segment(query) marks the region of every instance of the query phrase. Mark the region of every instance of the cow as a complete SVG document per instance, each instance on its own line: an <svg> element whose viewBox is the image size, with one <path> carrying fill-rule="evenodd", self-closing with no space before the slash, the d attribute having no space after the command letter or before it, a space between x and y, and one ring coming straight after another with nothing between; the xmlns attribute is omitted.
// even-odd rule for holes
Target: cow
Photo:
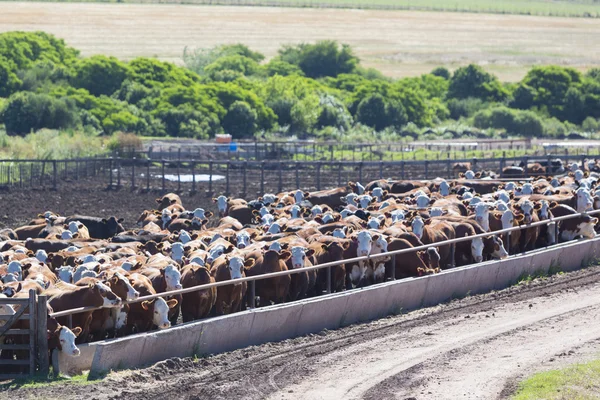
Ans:
<svg viewBox="0 0 600 400"><path fill-rule="evenodd" d="M237 254L232 256L228 255L219 256L213 263L210 271L212 276L216 282L231 281L245 277L245 269L253 266L255 261L253 258L245 259L240 255ZM217 315L222 315L240 311L246 294L247 286L246 282L236 283L232 281L232 284L218 287L215 305L215 311Z"/></svg>
<svg viewBox="0 0 600 400"><path fill-rule="evenodd" d="M199 319L206 318L215 304L217 297L217 288L213 288L205 289L183 294L182 297L181 311L183 322L188 322ZM211 274L209 269L195 263L191 263L182 268L181 281L183 288L188 288L196 286L214 283L215 279Z"/></svg>
<svg viewBox="0 0 600 400"><path fill-rule="evenodd" d="M118 219L113 216L107 219L78 215L68 217L65 221L65 223L70 224L70 222L79 222L84 225L87 229L91 238L100 239L108 239L126 230L122 226L123 219Z"/></svg>
<svg viewBox="0 0 600 400"><path fill-rule="evenodd" d="M130 308L127 316L126 329L127 333L137 333L150 331L155 325L159 329L165 329L170 327L171 323L168 316L170 310L179 304L177 299L171 299L167 301L160 297L154 299L130 304ZM141 297L157 294L149 278L138 273L132 273L129 278L134 289L139 292Z"/></svg>
<svg viewBox="0 0 600 400"><path fill-rule="evenodd" d="M282 303L288 295L291 279L289 275L284 275L279 277L257 280L255 283L255 292L260 300L260 305L269 305L271 302L276 303ZM266 250L260 257L256 258L253 264L246 268L246 276L255 276L277 272L287 271L286 261L291 257L291 253L285 250L280 252L273 250Z"/></svg>
<svg viewBox="0 0 600 400"><path fill-rule="evenodd" d="M168 193L161 197L156 199L157 207L158 210L161 211L164 209L168 208L168 207L176 204L181 206L182 204L180 197L176 194L172 193Z"/></svg>

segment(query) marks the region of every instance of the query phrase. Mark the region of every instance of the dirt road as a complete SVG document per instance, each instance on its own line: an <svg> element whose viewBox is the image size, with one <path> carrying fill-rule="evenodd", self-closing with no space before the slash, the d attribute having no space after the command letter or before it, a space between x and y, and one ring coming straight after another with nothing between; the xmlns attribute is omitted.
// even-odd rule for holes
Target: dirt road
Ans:
<svg viewBox="0 0 600 400"><path fill-rule="evenodd" d="M148 369L115 373L96 383L84 386L62 385L37 389L13 389L0 394L1 398L22 398L155 399L171 398L190 399L360 399L489 399L504 398L512 393L516 382L534 372L596 357L600 346L600 266L515 286L502 291L454 301L448 304L333 331L245 349L225 354L197 359L173 359L158 364Z"/></svg>

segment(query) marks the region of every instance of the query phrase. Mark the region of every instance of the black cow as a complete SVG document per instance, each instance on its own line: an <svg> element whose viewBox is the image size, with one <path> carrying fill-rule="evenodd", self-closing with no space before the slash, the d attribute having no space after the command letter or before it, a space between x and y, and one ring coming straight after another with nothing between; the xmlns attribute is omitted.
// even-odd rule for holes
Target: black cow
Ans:
<svg viewBox="0 0 600 400"><path fill-rule="evenodd" d="M66 219L65 223L68 224L73 221L78 221L87 227L90 237L97 239L108 239L120 233L125 231L124 227L120 224L123 220L122 218L117 220L117 218L113 216L108 219L87 216L75 215Z"/></svg>

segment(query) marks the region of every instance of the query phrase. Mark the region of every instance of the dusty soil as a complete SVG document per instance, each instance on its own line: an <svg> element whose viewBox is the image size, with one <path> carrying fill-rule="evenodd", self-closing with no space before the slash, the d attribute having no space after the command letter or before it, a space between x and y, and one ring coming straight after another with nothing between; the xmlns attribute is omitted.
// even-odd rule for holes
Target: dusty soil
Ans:
<svg viewBox="0 0 600 400"><path fill-rule="evenodd" d="M310 42L326 39L337 40L351 45L366 67L374 67L392 77L415 76L429 72L439 64L453 68L471 63L478 63L504 80L519 81L532 65L548 64L569 65L583 70L599 63L600 53L592 51L600 34L600 24L594 19L455 13L373 10L354 10L258 7L192 6L157 4L112 4L0 2L0 32L18 30L24 31L41 30L56 35L81 51L83 55L104 54L126 59L148 56L181 63L184 48L210 47L227 43L243 43L271 58L283 44Z"/></svg>
<svg viewBox="0 0 600 400"><path fill-rule="evenodd" d="M0 398L123 399L230 399L234 398L255 399L359 399L492 399L505 398L513 392L519 380L535 372L589 359L597 355L600 348L600 333L597 322L600 317L600 266L515 286L501 291L471 297L430 308L341 329L253 347L199 359L171 359L145 369L113 373L100 381L83 386L69 384L36 389L12 389L0 394Z"/></svg>

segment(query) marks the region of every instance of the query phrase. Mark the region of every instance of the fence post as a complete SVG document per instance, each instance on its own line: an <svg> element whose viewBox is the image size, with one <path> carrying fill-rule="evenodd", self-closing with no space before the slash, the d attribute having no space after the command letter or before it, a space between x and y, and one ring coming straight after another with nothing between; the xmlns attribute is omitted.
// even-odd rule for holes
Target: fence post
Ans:
<svg viewBox="0 0 600 400"><path fill-rule="evenodd" d="M226 166L226 188L225 192L227 196L228 195L230 194L230 160L228 160Z"/></svg>
<svg viewBox="0 0 600 400"><path fill-rule="evenodd" d="M342 164L340 161L338 164L338 186L342 186L341 183L341 176Z"/></svg>
<svg viewBox="0 0 600 400"><path fill-rule="evenodd" d="M78 180L79 180L79 161L77 160L75 160L75 179Z"/></svg>
<svg viewBox="0 0 600 400"><path fill-rule="evenodd" d="M299 189L300 187L299 170L299 165L297 160L295 163L295 176L296 186L295 184L296 189Z"/></svg>
<svg viewBox="0 0 600 400"><path fill-rule="evenodd" d="M192 183L192 189L191 193L196 193L196 187L195 168L195 162L192 161L191 164Z"/></svg>
<svg viewBox="0 0 600 400"><path fill-rule="evenodd" d="M401 179L404 180L405 178L405 162L403 161L401 161Z"/></svg>
<svg viewBox="0 0 600 400"><path fill-rule="evenodd" d="M113 186L113 160L111 156L109 159L109 177L110 181L109 185L109 189L112 190Z"/></svg>
<svg viewBox="0 0 600 400"><path fill-rule="evenodd" d="M395 280L396 278L395 270L396 260L396 256L397 255L393 254L391 260L391 270L390 272L391 280Z"/></svg>
<svg viewBox="0 0 600 400"><path fill-rule="evenodd" d="M121 158L119 157L117 157L117 189L120 190L121 186ZM77 164L78 166L78 163ZM78 175L78 172L77 173Z"/></svg>
<svg viewBox="0 0 600 400"><path fill-rule="evenodd" d="M30 185L31 189L33 187L34 173L34 164L33 161L30 165Z"/></svg>
<svg viewBox="0 0 600 400"><path fill-rule="evenodd" d="M22 189L23 186L23 170L22 165L23 164L19 163L19 184Z"/></svg>
<svg viewBox="0 0 600 400"><path fill-rule="evenodd" d="M327 267L326 272L327 278L326 282L327 282L326 294L327 292L328 294L332 292L331 287L332 282L331 271L331 267Z"/></svg>
<svg viewBox="0 0 600 400"><path fill-rule="evenodd" d="M55 191L57 188L57 164L56 160L53 160L53 187Z"/></svg>
<svg viewBox="0 0 600 400"><path fill-rule="evenodd" d="M11 165L9 164L7 168L7 172L8 176L7 178L8 184L9 187L11 183Z"/></svg>
<svg viewBox="0 0 600 400"><path fill-rule="evenodd" d="M358 180L359 182L363 180L363 162L361 162L363 161L359 162L359 178Z"/></svg>
<svg viewBox="0 0 600 400"><path fill-rule="evenodd" d="M47 376L49 372L49 361L47 331L47 296L45 295L38 296L36 319L37 319L37 341L38 357L39 373L43 378Z"/></svg>
<svg viewBox="0 0 600 400"><path fill-rule="evenodd" d="M380 161L379 166L379 179L383 179L383 163L384 162Z"/></svg>
<svg viewBox="0 0 600 400"><path fill-rule="evenodd" d="M260 165L260 193L261 197L265 192L264 191L264 168L265 164L264 160L261 160Z"/></svg>
<svg viewBox="0 0 600 400"><path fill-rule="evenodd" d="M147 160L146 169L146 190L149 191L150 189L150 170L151 160L149 159Z"/></svg>
<svg viewBox="0 0 600 400"><path fill-rule="evenodd" d="M246 160L243 165L243 193L242 197L245 197L247 192L247 170L248 164Z"/></svg>
<svg viewBox="0 0 600 400"><path fill-rule="evenodd" d="M131 185L131 189L132 191L135 190L135 167L136 159L137 158L133 157L132 162L132 172Z"/></svg>
<svg viewBox="0 0 600 400"><path fill-rule="evenodd" d="M425 173L425 179L428 179L429 162L428 160L427 160L426 159L424 163Z"/></svg>
<svg viewBox="0 0 600 400"><path fill-rule="evenodd" d="M162 182L162 190L164 193L165 189L165 183L166 185L165 178L165 160L163 159L161 160L161 164Z"/></svg>
<svg viewBox="0 0 600 400"><path fill-rule="evenodd" d="M250 308L254 308L256 307L255 302L255 296L256 298L255 291L255 283L256 281L252 280L254 281L250 281Z"/></svg>
<svg viewBox="0 0 600 400"><path fill-rule="evenodd" d="M182 191L181 190L181 186L180 171L180 162L181 164L180 158L179 158L177 162L177 170L178 188L178 192ZM179 149L179 153L180 151L182 149ZM180 154L178 155L180 156Z"/></svg>
<svg viewBox="0 0 600 400"><path fill-rule="evenodd" d="M317 164L316 169L317 167L316 176L316 186L317 190L321 190L321 163L320 160Z"/></svg>
<svg viewBox="0 0 600 400"><path fill-rule="evenodd" d="M29 368L30 374L32 377L35 373L36 347L36 340L36 292L34 289L30 289L29 292L29 355Z"/></svg>
<svg viewBox="0 0 600 400"><path fill-rule="evenodd" d="M209 163L209 195L212 195L213 191L212 189L213 181L213 163L211 160Z"/></svg>
<svg viewBox="0 0 600 400"><path fill-rule="evenodd" d="M44 182L43 180L45 173L45 171L46 161L42 161L42 167L40 177L40 185L43 186L44 186Z"/></svg>
<svg viewBox="0 0 600 400"><path fill-rule="evenodd" d="M278 191L279 193L282 192L283 188L282 175L282 163L283 162L279 161L278 168Z"/></svg>

